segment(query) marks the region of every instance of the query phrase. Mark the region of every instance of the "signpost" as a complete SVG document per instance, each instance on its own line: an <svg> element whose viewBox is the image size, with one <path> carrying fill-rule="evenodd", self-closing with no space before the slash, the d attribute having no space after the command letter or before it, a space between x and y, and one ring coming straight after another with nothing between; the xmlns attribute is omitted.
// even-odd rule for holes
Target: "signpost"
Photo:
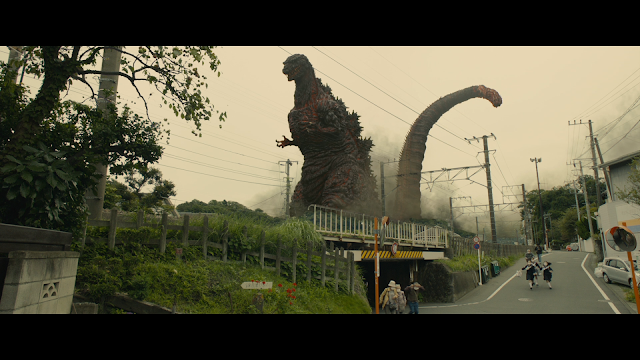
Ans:
<svg viewBox="0 0 640 360"><path fill-rule="evenodd" d="M635 266L632 257L631 252L635 250L637 246L637 241L632 231L626 227L626 222L622 222L622 226L615 226L609 229L605 233L605 238L607 243L612 249L617 250L614 245L615 245L623 251L627 251L628 258L630 265L632 276L633 287L635 296L638 314L640 314L640 298L638 290L638 285L635 273Z"/></svg>
<svg viewBox="0 0 640 360"><path fill-rule="evenodd" d="M397 252L398 244L399 243L395 242L392 244L391 251L392 255L395 256Z"/></svg>
<svg viewBox="0 0 640 360"><path fill-rule="evenodd" d="M379 314L379 285L380 267L379 263L378 240L378 236L381 232L378 228L378 219L376 216L374 219L374 242L375 260L376 258L375 265L374 275L375 279L375 300L376 314ZM389 217L385 215L382 219L383 226L388 225L389 221Z"/></svg>
<svg viewBox="0 0 640 360"><path fill-rule="evenodd" d="M244 289L271 289L273 283L271 282L265 282L256 281L252 282L243 282L240 286Z"/></svg>
<svg viewBox="0 0 640 360"><path fill-rule="evenodd" d="M474 250L475 248L478 252L478 256L479 272L479 281L480 279L479 285L482 285L482 279L480 253L480 249L479 238L480 237L476 236L473 238L474 242Z"/></svg>

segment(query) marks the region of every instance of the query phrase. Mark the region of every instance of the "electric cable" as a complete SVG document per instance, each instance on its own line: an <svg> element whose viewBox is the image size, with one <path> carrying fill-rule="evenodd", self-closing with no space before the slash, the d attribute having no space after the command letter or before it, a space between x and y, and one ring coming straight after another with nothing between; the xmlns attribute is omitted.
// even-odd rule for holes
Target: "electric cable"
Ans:
<svg viewBox="0 0 640 360"><path fill-rule="evenodd" d="M365 100L371 104L387 113L410 126L413 125L388 111L371 101L354 91L332 78L318 69L314 67L314 70L320 73L336 83L342 86L353 93ZM470 154L457 148L456 147L436 138L430 134L428 136L440 141L453 148L470 156L474 156ZM279 48L291 55L292 54L281 47Z"/></svg>

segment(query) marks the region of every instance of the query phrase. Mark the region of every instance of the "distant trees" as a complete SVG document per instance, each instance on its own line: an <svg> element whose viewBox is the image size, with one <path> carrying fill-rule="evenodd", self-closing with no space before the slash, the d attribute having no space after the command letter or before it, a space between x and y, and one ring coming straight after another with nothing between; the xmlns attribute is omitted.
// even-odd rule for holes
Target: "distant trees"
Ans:
<svg viewBox="0 0 640 360"><path fill-rule="evenodd" d="M215 213L247 218L257 220L264 221L270 224L278 224L284 221L284 218L276 218L270 216L260 209L252 210L237 202L224 200L220 201L212 200L207 203L196 199L180 204L175 208L179 212L202 213Z"/></svg>
<svg viewBox="0 0 640 360"><path fill-rule="evenodd" d="M104 207L106 209L117 208L129 212L134 212L141 209L148 213L153 213L172 210L172 207L164 204L164 199L177 195L174 183L168 180L163 180L161 170L151 167L143 167L139 170L134 169L127 171L125 178L125 184L119 182L113 179L109 179L106 184ZM142 190L146 185L154 185L153 190L149 193L143 193Z"/></svg>
<svg viewBox="0 0 640 360"><path fill-rule="evenodd" d="M576 240L576 234L585 239L590 236L584 197L584 191L581 179L575 182L578 193L578 203L581 207L580 212L581 218L578 222L576 207L576 197L572 184L552 188L551 190L541 190L543 213L551 215L546 220L549 231L549 240L560 240L564 243L569 243ZM544 231L543 218L539 212L540 204L538 189L526 193L527 207L531 214L535 234L535 243L544 243ZM597 211L596 202L596 192L595 179L591 176L585 175L584 178L592 215ZM600 185L602 202L607 198L605 183L601 181ZM595 234L599 233L596 221L591 221ZM524 210L521 209L521 220L525 217Z"/></svg>

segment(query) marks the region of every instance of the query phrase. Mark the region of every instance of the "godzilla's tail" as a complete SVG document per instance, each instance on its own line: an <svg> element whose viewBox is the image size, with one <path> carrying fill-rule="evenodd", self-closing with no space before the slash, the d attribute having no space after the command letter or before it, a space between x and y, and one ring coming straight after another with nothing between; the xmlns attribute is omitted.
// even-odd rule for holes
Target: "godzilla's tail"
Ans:
<svg viewBox="0 0 640 360"><path fill-rule="evenodd" d="M437 100L421 113L412 126L406 138L400 157L398 172L398 179L395 206L394 217L400 219L419 218L421 214L420 203L420 174L426 148L426 143L429 131L441 116L456 105L473 98L483 98L489 100L495 108L502 104L502 99L496 90L480 85L460 90Z"/></svg>

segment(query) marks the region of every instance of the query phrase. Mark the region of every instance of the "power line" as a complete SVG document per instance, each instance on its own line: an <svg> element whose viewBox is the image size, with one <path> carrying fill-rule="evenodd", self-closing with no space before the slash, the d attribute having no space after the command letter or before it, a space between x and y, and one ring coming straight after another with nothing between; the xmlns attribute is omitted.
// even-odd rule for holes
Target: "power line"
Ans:
<svg viewBox="0 0 640 360"><path fill-rule="evenodd" d="M591 108L593 107L613 91L639 70L640 70L640 68L638 68L632 73L624 80L619 84L615 87L608 93L595 103L581 113L577 116L572 119L575 119L580 118L582 114L586 112ZM585 115L584 117L588 116L589 115Z"/></svg>
<svg viewBox="0 0 640 360"><path fill-rule="evenodd" d="M181 150L190 152L190 153L199 155L213 159L243 166L254 168L261 170L272 172L279 172L279 170L271 170L257 167L240 163L234 162L227 160L216 158L208 155L202 154L189 150L178 147L173 145L167 144L163 146L168 146Z"/></svg>
<svg viewBox="0 0 640 360"><path fill-rule="evenodd" d="M265 200L262 201L258 203L248 207L249 208L253 208L253 207L263 203L279 195L281 195L281 192L279 192Z"/></svg>
<svg viewBox="0 0 640 360"><path fill-rule="evenodd" d="M196 143L214 148L232 153L238 155L258 160L270 163L275 163L272 161L258 158L235 152L228 150L204 143L203 143L193 140L177 135L170 135L177 137L185 139Z"/></svg>
<svg viewBox="0 0 640 360"><path fill-rule="evenodd" d="M401 102L378 87L362 77L339 62L323 52L316 48L317 47L312 46L312 49L313 48L329 58L343 67L380 91L408 109L419 115L421 114L418 112ZM436 123L434 125L439 127L453 135L463 141L464 141L464 139L448 130L440 125Z"/></svg>
<svg viewBox="0 0 640 360"><path fill-rule="evenodd" d="M271 178L264 176L247 173L240 171L228 169L196 161L186 158L169 154L162 154L165 155L171 159L171 158L201 166L207 167L219 170L224 171L230 172L242 175L258 178L266 180L279 181L279 178Z"/></svg>
<svg viewBox="0 0 640 360"><path fill-rule="evenodd" d="M188 170L171 166L162 164L157 164L157 165L185 171L199 174L229 180L247 183L262 185L269 186L279 186L281 185L266 184L247 181L235 179L223 177L209 174L197 172L196 171Z"/></svg>
<svg viewBox="0 0 640 360"><path fill-rule="evenodd" d="M382 110L392 116L405 123L410 126L413 125L388 111L354 91L332 78L318 69L314 67L315 71L319 72L331 80L365 100L371 104ZM474 157L470 154L457 148L456 147L436 138L430 134L428 136L438 140L455 149L468 155ZM291 55L293 55L281 47L279 48Z"/></svg>

